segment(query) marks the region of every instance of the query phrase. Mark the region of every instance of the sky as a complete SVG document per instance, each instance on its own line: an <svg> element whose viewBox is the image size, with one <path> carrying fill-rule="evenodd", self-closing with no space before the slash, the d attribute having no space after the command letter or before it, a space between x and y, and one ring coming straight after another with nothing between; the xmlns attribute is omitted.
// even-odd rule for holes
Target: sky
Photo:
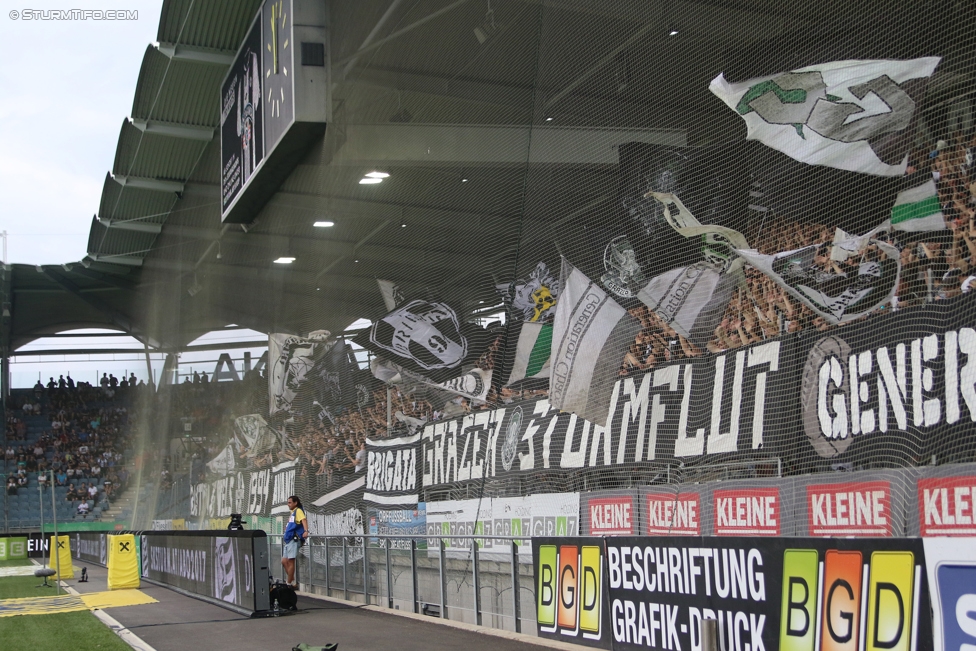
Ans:
<svg viewBox="0 0 976 651"><path fill-rule="evenodd" d="M85 256L91 218L97 211L104 180L112 165L121 126L130 113L139 72L147 46L155 41L162 0L129 0L124 3L77 0L42 0L9 4L0 15L0 99L0 196L5 197L0 217L0 231L8 231L7 263L51 264L77 261ZM28 10L70 9L137 10L137 20L26 20Z"/></svg>

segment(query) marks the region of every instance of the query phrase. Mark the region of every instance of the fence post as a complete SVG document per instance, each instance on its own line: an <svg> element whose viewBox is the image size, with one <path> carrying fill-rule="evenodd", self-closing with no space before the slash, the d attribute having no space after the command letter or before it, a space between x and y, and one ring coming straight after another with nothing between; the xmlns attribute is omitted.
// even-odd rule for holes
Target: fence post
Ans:
<svg viewBox="0 0 976 651"><path fill-rule="evenodd" d="M392 539L388 538L386 540L386 571L388 602L388 607L392 610L394 606L393 599L393 589L391 565L391 549Z"/></svg>
<svg viewBox="0 0 976 651"><path fill-rule="evenodd" d="M412 593L413 607L413 613L419 613L419 596L417 570L417 548L416 539L411 538L410 542L411 546L410 552L411 558Z"/></svg>
<svg viewBox="0 0 976 651"><path fill-rule="evenodd" d="M368 548L367 546L368 538L364 535L362 539L363 560L362 564L363 576L364 603L369 606L368 583Z"/></svg>
<svg viewBox="0 0 976 651"><path fill-rule="evenodd" d="M328 535L325 538L325 554L326 576L326 596L331 597L331 562Z"/></svg>
<svg viewBox="0 0 976 651"><path fill-rule="evenodd" d="M440 595L440 616L445 619L447 618L446 597L446 552L444 540L442 537L439 541L439 573Z"/></svg>
<svg viewBox="0 0 976 651"><path fill-rule="evenodd" d="M714 619L703 619L700 620L700 638L702 651L718 651L718 644L717 621Z"/></svg>
<svg viewBox="0 0 976 651"><path fill-rule="evenodd" d="M342 574L344 598L346 601L349 598L348 593L347 570L347 540L345 534L342 537Z"/></svg>
<svg viewBox="0 0 976 651"><path fill-rule="evenodd" d="M518 546L514 539L511 543L511 574L513 597L514 626L517 633L521 633L520 602L520 585L518 552Z"/></svg>
<svg viewBox="0 0 976 651"><path fill-rule="evenodd" d="M477 625L482 625L482 618L480 594L479 559L479 555L478 550L479 548L477 540L472 540L473 581L474 599L474 608Z"/></svg>

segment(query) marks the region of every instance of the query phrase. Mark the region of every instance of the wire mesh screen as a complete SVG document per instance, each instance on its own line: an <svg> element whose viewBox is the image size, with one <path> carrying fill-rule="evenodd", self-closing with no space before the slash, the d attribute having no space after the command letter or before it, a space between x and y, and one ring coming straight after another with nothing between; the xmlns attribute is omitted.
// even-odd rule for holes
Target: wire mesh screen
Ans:
<svg viewBox="0 0 976 651"><path fill-rule="evenodd" d="M162 331L189 342L196 328L238 323L269 334L269 354L239 381L162 387L157 431L168 439L183 439L179 418L193 417L196 445L172 449L166 472L190 478L172 489L165 480L154 518L160 527L218 525L233 512L280 534L289 516L287 497L301 496L313 534L362 536L374 552L380 535L415 536L422 563L434 563L440 539L446 541L450 590L470 601L471 536L512 536L528 564L530 537L541 535L918 535L955 507L931 497L965 475L974 456L976 332L973 328L976 182L973 109L976 6L963 2L624 2L480 0L331 4L329 51L331 121L251 225L221 225L208 189L219 177L217 144L208 147L145 265L159 284L147 309ZM330 567L330 584L363 587L362 544L313 550ZM509 558L510 550L485 538L480 563ZM496 597L486 582L482 604Z"/></svg>

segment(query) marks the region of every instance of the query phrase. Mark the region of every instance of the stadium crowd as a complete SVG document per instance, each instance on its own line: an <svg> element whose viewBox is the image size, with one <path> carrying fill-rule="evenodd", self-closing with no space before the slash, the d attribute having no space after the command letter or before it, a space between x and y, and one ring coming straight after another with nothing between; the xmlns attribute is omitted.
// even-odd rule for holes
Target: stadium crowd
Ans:
<svg viewBox="0 0 976 651"><path fill-rule="evenodd" d="M901 251L901 278L890 306L886 306L865 318L892 310L904 309L955 297L970 291L976 278L976 138L969 139L957 135L951 143L940 140L934 147L923 147L911 153L908 175L920 185L930 176L935 180L947 230L929 233L921 237L896 232L885 237ZM722 319L705 348L713 353L748 345L783 334L812 329L826 331L839 326L832 325L789 294L763 272L746 267L746 288L736 290ZM770 213L749 242L761 253L770 255L817 244L822 245L814 262L823 272L837 274L851 273L861 261L883 259L886 255L875 246L866 247L863 257L841 262L831 260L830 251L834 236L834 228L824 224L804 224ZM630 314L641 321L642 329L626 354L620 370L621 375L643 371L674 360L699 356L704 352L677 333L648 308L641 306L630 310Z"/></svg>
<svg viewBox="0 0 976 651"><path fill-rule="evenodd" d="M13 400L6 422L6 445L3 456L8 479L7 494L14 495L32 485L49 486L52 470L55 486L66 487L65 496L83 516L98 507L100 511L108 508L111 501L125 489L131 474L126 467L126 452L130 448L129 423L135 418L132 412L133 398L146 386L133 376L118 381L106 374L98 387L61 376L57 382L52 377L45 388L39 381L32 393ZM42 424L41 430L32 437L27 423Z"/></svg>
<svg viewBox="0 0 976 651"><path fill-rule="evenodd" d="M303 473L317 477L326 487L334 484L337 475L364 471L366 439L400 435L425 423L548 394L544 386L503 387L497 377L483 402L409 387L383 385L372 391L367 404L326 411L299 408L275 428L283 432L281 449L254 457L240 449L240 463L259 469L289 460L298 460ZM901 251L902 273L893 301L873 315L956 297L970 289L976 275L976 141L957 138L951 143L940 141L934 148L923 147L911 154L909 171L911 179L935 178L947 230L916 238L897 233L882 235ZM824 331L835 328L761 272L746 266L744 287L736 290L713 336L702 349L685 339L646 306L628 310L643 325L619 368L621 376L644 371L665 363L745 346L778 336L813 329ZM178 402L183 413L209 430L221 430L195 464L201 473L206 462L216 457L234 435L233 419L240 414L260 414L267 417L266 379L262 376L251 385L246 402L213 399L206 376L197 376L182 386ZM840 262L830 259L835 228L823 223L800 223L770 212L748 239L755 249L768 255L819 244L815 263L823 272L839 274L853 272L861 261L882 259L885 255L877 246L868 246L859 257ZM486 372L495 369L502 338L498 337L477 363ZM391 401L392 423L387 422L387 395Z"/></svg>

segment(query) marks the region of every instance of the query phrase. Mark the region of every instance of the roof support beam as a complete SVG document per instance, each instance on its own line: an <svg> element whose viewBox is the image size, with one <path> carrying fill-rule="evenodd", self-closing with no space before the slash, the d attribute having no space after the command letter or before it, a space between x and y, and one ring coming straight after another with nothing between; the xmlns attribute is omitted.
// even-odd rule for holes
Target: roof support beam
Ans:
<svg viewBox="0 0 976 651"><path fill-rule="evenodd" d="M147 222L140 220L123 220L99 219L100 223L108 228L115 228L121 230L126 230L157 235L162 231L162 224Z"/></svg>
<svg viewBox="0 0 976 651"><path fill-rule="evenodd" d="M156 43L155 48L170 59L213 65L229 66L233 63L236 52L228 50L218 50L171 43Z"/></svg>
<svg viewBox="0 0 976 651"><path fill-rule="evenodd" d="M116 175L112 175L112 179L124 187L128 187L149 190L182 194L185 184L182 182L150 178L132 176Z"/></svg>
<svg viewBox="0 0 976 651"><path fill-rule="evenodd" d="M89 253L87 257L94 261L98 261L127 266L142 266L143 262L143 258L138 256L121 254L116 255L108 254Z"/></svg>
<svg viewBox="0 0 976 651"><path fill-rule="evenodd" d="M148 120L133 118L129 118L129 122L137 129L142 132L198 141L207 142L212 140L216 129L152 120Z"/></svg>
<svg viewBox="0 0 976 651"><path fill-rule="evenodd" d="M74 295L89 306L105 315L114 325L143 343L158 348L158 342L152 341L138 331L131 318L98 298L81 291L79 287L62 273L50 267L42 267L43 273L66 291Z"/></svg>

